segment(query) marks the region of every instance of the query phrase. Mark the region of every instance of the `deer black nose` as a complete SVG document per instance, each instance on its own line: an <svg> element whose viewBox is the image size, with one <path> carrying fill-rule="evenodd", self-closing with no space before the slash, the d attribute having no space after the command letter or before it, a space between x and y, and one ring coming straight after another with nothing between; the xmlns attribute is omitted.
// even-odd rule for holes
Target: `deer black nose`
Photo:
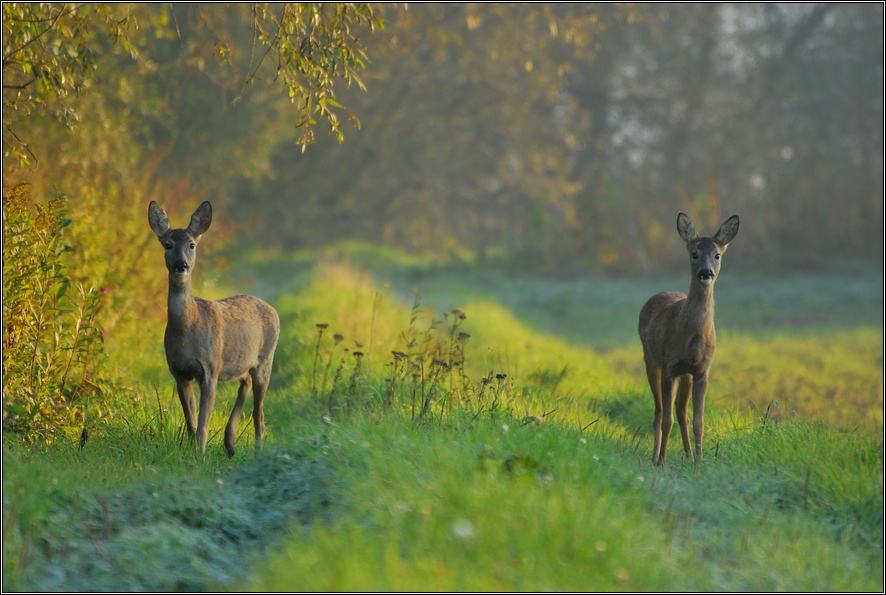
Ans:
<svg viewBox="0 0 886 595"><path fill-rule="evenodd" d="M188 263L182 260L178 260L173 265L173 272L180 274L188 272L189 267Z"/></svg>
<svg viewBox="0 0 886 595"><path fill-rule="evenodd" d="M714 272L710 269L701 269L698 273L698 279L704 283L707 283L713 281L715 276Z"/></svg>

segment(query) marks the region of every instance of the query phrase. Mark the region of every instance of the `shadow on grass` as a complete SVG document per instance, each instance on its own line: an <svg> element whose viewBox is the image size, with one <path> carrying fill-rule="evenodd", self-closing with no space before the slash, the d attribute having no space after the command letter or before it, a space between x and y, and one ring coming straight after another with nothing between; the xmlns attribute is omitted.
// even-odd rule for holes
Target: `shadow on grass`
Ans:
<svg viewBox="0 0 886 595"><path fill-rule="evenodd" d="M652 434L652 427L653 410L651 395L629 392L624 394L592 400L591 407L599 413L606 416L612 423L622 425L629 434L647 436Z"/></svg>
<svg viewBox="0 0 886 595"><path fill-rule="evenodd" d="M82 481L78 484L69 477L46 478L42 487L24 477L32 471L16 465L13 475L22 474L19 483L32 489L29 497L23 489L11 496L9 517L4 506L4 524L11 523L10 530L4 529L4 554L18 550L19 554L4 560L3 590L68 592L73 591L206 591L248 580L262 557L297 527L330 519L335 497L330 466L314 452L301 453L293 448L274 448L216 475L198 466L195 470L147 467L125 486L101 487ZM89 476L91 465L78 466L76 460L67 470L72 474Z"/></svg>

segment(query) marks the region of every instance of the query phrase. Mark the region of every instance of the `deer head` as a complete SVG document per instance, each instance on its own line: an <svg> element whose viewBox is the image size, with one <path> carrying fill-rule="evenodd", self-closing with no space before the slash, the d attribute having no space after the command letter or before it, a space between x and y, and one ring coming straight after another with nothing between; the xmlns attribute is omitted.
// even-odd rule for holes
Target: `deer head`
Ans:
<svg viewBox="0 0 886 595"><path fill-rule="evenodd" d="M188 279L196 261L196 248L202 236L209 228L212 218L212 211L211 204L207 201L203 202L194 213L187 228L183 229L170 229L166 212L153 200L149 206L149 223L152 229L165 249L165 262L171 279L182 283Z"/></svg>

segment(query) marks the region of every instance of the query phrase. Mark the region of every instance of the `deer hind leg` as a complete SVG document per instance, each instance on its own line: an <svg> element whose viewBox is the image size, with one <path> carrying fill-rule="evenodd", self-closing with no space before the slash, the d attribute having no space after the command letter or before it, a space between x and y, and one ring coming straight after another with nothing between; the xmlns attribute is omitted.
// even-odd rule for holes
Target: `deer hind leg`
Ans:
<svg viewBox="0 0 886 595"><path fill-rule="evenodd" d="M263 402L271 376L272 362L269 360L251 372L253 376L253 420L255 432L255 448L256 452L260 452L262 445L262 438L265 429L263 407Z"/></svg>
<svg viewBox="0 0 886 595"><path fill-rule="evenodd" d="M684 452L689 459L692 460L692 452L689 435L688 420L688 408L690 392L692 387L691 376L681 376L678 381L676 401L676 414L681 434Z"/></svg>
<svg viewBox="0 0 886 595"><path fill-rule="evenodd" d="M191 381L187 380L176 380L176 386L178 395L183 409L187 431L190 438L194 437L196 429L196 405L195 398Z"/></svg>
<svg viewBox="0 0 886 595"><path fill-rule="evenodd" d="M647 363L647 376L654 400L654 419L653 423L654 439L654 443L652 461L654 465L658 465L662 436L662 431L661 427L662 421L662 404L661 381L661 370L652 366Z"/></svg>
<svg viewBox="0 0 886 595"><path fill-rule="evenodd" d="M252 387L252 377L248 374L240 379L240 385L234 407L232 411L225 429L224 445L228 456L233 457L235 450L235 446L237 434L237 424L246 399Z"/></svg>

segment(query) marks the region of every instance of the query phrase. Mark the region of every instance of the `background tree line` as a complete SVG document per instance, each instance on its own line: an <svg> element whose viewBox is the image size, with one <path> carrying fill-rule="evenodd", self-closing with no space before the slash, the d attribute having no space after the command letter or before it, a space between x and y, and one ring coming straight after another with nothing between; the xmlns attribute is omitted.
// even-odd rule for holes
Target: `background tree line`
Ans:
<svg viewBox="0 0 886 595"><path fill-rule="evenodd" d="M7 184L22 179L73 194L86 187L156 184L179 188L192 201L199 192L251 221L254 241L281 249L315 247L349 238L444 254L457 251L497 257L544 274L567 275L597 270L642 271L673 261L673 220L677 209L693 213L707 229L734 212L746 221L743 252L756 262L807 266L843 254L867 252L869 239L883 234L883 7L878 4L710 4L643 5L639 4L437 5L364 7L350 14L346 33L363 43L338 56L334 37L312 39L309 29L278 48L273 41L297 22L310 22L307 5L241 5L225 9L203 5L95 5L95 15L59 32L49 51L73 56L89 77L68 76L60 94L26 114L6 101L18 82L4 57L4 178ZM304 80L329 82L316 96L299 95L298 64L327 43L326 65ZM30 162L21 168L12 148Z"/></svg>
<svg viewBox="0 0 886 595"><path fill-rule="evenodd" d="M273 154L272 176L253 178L232 192L233 203L262 214L266 204L274 216L258 216L262 239L284 248L310 247L345 238L436 252L462 249L501 256L516 267L550 275L573 275L593 271L638 272L682 260L673 227L677 210L686 210L710 230L734 212L743 216L742 260L755 266L810 266L850 254L882 259L881 245L872 254L869 239L883 238L883 6L866 4L705 4L665 5L562 4L544 5L419 5L391 12L386 30L371 39L371 63L364 76L369 93L347 92L345 102L363 119L363 130L341 145L324 138L302 156L285 145Z"/></svg>

